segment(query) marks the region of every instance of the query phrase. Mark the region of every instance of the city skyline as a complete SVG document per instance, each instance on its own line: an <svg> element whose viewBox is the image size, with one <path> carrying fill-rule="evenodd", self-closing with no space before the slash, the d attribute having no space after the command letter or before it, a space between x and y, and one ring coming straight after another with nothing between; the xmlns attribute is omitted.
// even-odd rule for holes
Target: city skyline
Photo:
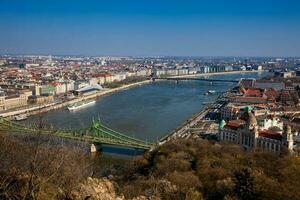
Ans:
<svg viewBox="0 0 300 200"><path fill-rule="evenodd" d="M75 1L47 1L41 2L34 0L24 2L16 0L12 1L2 0L0 11L0 39L1 45L0 54L32 54L55 55L79 55L144 56L197 56L270 57L298 57L300 49L300 28L297 23L300 19L299 2L292 0L288 2L279 1L244 1L243 3L236 1L215 0L210 2L206 1L187 1L183 2L177 1L135 1L125 2L119 1L109 2L89 1L85 2Z"/></svg>

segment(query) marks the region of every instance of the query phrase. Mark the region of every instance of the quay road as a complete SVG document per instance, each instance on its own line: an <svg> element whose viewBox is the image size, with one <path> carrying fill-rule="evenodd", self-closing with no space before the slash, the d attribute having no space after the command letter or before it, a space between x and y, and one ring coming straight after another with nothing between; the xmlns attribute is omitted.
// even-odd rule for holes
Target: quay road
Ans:
<svg viewBox="0 0 300 200"><path fill-rule="evenodd" d="M168 141L172 140L170 139L175 139L180 137L184 135L191 127L195 125L201 120L202 120L205 115L210 111L213 106L211 105L206 105L204 109L190 120L188 120L185 124L180 127L176 129L168 135L164 137L160 140L159 145L161 145Z"/></svg>
<svg viewBox="0 0 300 200"><path fill-rule="evenodd" d="M228 91L218 97L215 101L214 103L207 104L198 114L194 115L191 119L187 120L184 124L179 127L166 136L160 139L162 140L159 141L159 145L161 145L170 140L178 138L183 138L188 134L190 134L186 132L192 129L191 128L201 121L208 113L216 107L219 101L228 101L227 98Z"/></svg>
<svg viewBox="0 0 300 200"><path fill-rule="evenodd" d="M173 80L177 81L184 80L194 80L199 81L216 82L226 82L236 83L240 82L237 80L233 80L219 79L203 78L187 77L173 77L159 78L153 77L152 79L153 81L158 80Z"/></svg>

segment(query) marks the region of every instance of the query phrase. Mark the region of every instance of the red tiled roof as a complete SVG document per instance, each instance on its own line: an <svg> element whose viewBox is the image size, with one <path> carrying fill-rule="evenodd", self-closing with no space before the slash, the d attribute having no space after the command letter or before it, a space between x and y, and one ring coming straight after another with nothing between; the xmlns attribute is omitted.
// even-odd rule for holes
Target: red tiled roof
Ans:
<svg viewBox="0 0 300 200"><path fill-rule="evenodd" d="M256 102L265 103L267 99L262 97L235 97L236 102L237 101L250 102Z"/></svg>
<svg viewBox="0 0 300 200"><path fill-rule="evenodd" d="M245 121L243 120L237 119L239 120L232 120L227 123L226 122L225 128L233 129L235 130L239 128L240 127L245 124Z"/></svg>
<svg viewBox="0 0 300 200"><path fill-rule="evenodd" d="M261 89L257 89L251 88L252 89L247 89L245 93L245 96L254 97L261 97L262 95L261 91L259 90Z"/></svg>
<svg viewBox="0 0 300 200"><path fill-rule="evenodd" d="M264 93L267 97L271 99L272 98L273 99L277 97L278 97L279 93L278 91L277 91L273 88L268 88L270 89L266 89Z"/></svg>
<svg viewBox="0 0 300 200"><path fill-rule="evenodd" d="M270 130L263 130L259 131L259 136L268 138L278 140L282 140L282 135L279 133L274 132Z"/></svg>
<svg viewBox="0 0 300 200"><path fill-rule="evenodd" d="M92 76L96 78L103 77L109 77L113 75L110 74L101 73L99 74L95 74Z"/></svg>

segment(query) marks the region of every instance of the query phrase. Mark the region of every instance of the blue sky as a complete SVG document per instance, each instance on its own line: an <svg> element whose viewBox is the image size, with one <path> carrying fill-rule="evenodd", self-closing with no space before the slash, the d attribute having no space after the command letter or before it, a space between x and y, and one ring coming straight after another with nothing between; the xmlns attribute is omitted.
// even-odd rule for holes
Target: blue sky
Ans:
<svg viewBox="0 0 300 200"><path fill-rule="evenodd" d="M111 0L29 0L0 0L0 53L29 54L70 54L93 55L169 56L300 56L300 1L296 0L209 0L205 1L199 0Z"/></svg>

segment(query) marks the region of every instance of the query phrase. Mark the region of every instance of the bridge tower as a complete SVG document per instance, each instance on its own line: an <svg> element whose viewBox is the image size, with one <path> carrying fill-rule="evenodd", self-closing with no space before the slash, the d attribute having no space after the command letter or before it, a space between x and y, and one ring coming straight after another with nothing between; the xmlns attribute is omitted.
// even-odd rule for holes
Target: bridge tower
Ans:
<svg viewBox="0 0 300 200"><path fill-rule="evenodd" d="M157 70L155 66L152 66L151 71L150 77L152 82L154 82L157 77Z"/></svg>
<svg viewBox="0 0 300 200"><path fill-rule="evenodd" d="M98 152L102 150L102 145L97 143L92 143L90 148L90 152L93 153L94 153Z"/></svg>

